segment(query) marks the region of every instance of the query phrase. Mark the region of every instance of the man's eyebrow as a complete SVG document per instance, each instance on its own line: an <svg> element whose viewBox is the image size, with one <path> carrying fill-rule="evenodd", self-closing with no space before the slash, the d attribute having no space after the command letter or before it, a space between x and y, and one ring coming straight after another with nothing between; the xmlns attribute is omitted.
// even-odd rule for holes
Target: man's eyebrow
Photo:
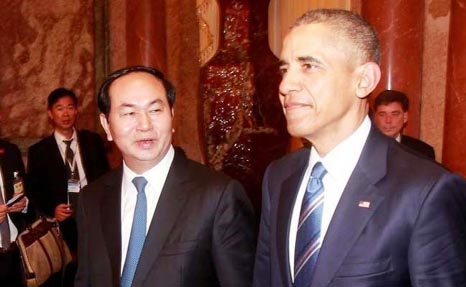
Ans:
<svg viewBox="0 0 466 287"><path fill-rule="evenodd" d="M132 108L136 105L133 104L127 103L122 103L122 104L117 107L120 108Z"/></svg>
<svg viewBox="0 0 466 287"><path fill-rule="evenodd" d="M137 105L130 103L123 103L119 106L122 107L134 107ZM162 102L162 100L160 99L156 99L152 101L146 106L152 106L150 105L156 104Z"/></svg>
<svg viewBox="0 0 466 287"><path fill-rule="evenodd" d="M289 64L287 62L283 60L279 60L278 62L278 66L280 67Z"/></svg>
<svg viewBox="0 0 466 287"><path fill-rule="evenodd" d="M76 106L73 104L58 104L54 106L58 108L59 107L65 107Z"/></svg>
<svg viewBox="0 0 466 287"><path fill-rule="evenodd" d="M302 62L307 62L322 63L321 61L314 57L310 56L302 56L297 58L298 62L304 63Z"/></svg>

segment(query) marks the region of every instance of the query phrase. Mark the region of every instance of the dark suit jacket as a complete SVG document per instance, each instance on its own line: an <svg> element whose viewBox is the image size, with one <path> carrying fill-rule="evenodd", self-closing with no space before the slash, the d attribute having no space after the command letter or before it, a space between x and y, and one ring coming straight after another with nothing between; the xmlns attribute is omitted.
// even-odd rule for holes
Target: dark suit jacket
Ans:
<svg viewBox="0 0 466 287"><path fill-rule="evenodd" d="M6 202L13 196L14 192L13 184L14 174L17 170L24 180L24 166L20 152L17 146L6 141L0 139L0 170L2 174L3 182L3 187L5 196L4 200ZM21 268L20 266L18 250L8 252L8 254L0 254L0 285L9 286L20 286L21 278ZM32 219L31 210L31 205L28 206L28 213L17 212L8 214L13 222L19 233L23 231L27 223Z"/></svg>
<svg viewBox="0 0 466 287"><path fill-rule="evenodd" d="M254 223L254 216L251 205L241 185L236 181L199 164L187 159L181 150L176 149L174 159L171 166L148 231L132 287L201 286L251 286L255 243L253 227ZM109 286L116 287L120 285L121 250L120 202L122 173L122 167L86 187L81 194L78 212L79 244L78 251L78 269L75 286L92 287Z"/></svg>
<svg viewBox="0 0 466 287"><path fill-rule="evenodd" d="M67 202L67 178L65 164L53 134L33 145L29 148L28 157L28 190L39 214L43 214L53 217L55 208L58 204ZM88 184L109 170L109 167L102 139L98 134L85 130L80 130L77 134L82 163L83 167L85 171ZM76 224L74 217L72 217L60 223L64 237L72 250L76 250L77 231Z"/></svg>
<svg viewBox="0 0 466 287"><path fill-rule="evenodd" d="M309 286L315 287L330 286L360 287L379 286L421 286L425 287L466 286L466 183L464 179L447 171L442 167L428 159L419 157L383 135L373 127L358 162L347 184L333 216L320 251L312 282ZM301 149L270 165L264 177L262 214L256 258L254 283L256 287L274 286L286 287L291 285L288 256L289 229L292 209L299 186L309 158L309 149ZM361 201L371 202L369 208L359 207Z"/></svg>
<svg viewBox="0 0 466 287"><path fill-rule="evenodd" d="M401 137L401 144L402 144L419 153L434 160L435 160L435 152L433 148L433 147L422 141L418 139L409 136L403 135Z"/></svg>
<svg viewBox="0 0 466 287"><path fill-rule="evenodd" d="M14 176L14 172L19 172L19 174L24 180L25 174L25 170L20 151L16 145L0 139L0 168L2 175L3 180L3 184L2 189L4 188L5 197L4 199L6 203L13 196L14 192L13 184ZM28 207L28 214L17 212L9 214L9 215L19 232L23 230L29 218L28 215L30 211Z"/></svg>

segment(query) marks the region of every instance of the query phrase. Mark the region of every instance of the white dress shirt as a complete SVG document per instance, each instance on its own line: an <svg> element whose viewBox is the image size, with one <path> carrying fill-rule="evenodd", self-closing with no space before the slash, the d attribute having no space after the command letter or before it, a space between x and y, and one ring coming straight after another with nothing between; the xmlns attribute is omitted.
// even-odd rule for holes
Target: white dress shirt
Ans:
<svg viewBox="0 0 466 287"><path fill-rule="evenodd" d="M157 204L168 174L171 165L174 157L174 150L172 146L170 146L169 150L162 160L157 165L140 175L135 173L123 162L123 172L121 196L121 248L121 274L123 271L124 263L126 258L129 242L132 224L137 197L137 190L132 181L134 177L143 176L148 182L145 188L145 192L147 201L147 212L146 235L156 209Z"/></svg>
<svg viewBox="0 0 466 287"><path fill-rule="evenodd" d="M348 181L358 161L365 143L369 134L371 126L371 121L367 115L363 122L356 131L330 151L325 157L321 158L313 146L311 149L309 163L302 179L293 209L289 235L289 263L292 278L294 282L294 270L295 248L300 211L303 199L313 166L320 161L328 172L322 180L324 187L324 203L321 226L321 241L324 238L335 210Z"/></svg>
<svg viewBox="0 0 466 287"><path fill-rule="evenodd" d="M66 153L66 145L67 144L62 141L67 140L74 139L71 143L70 147L74 154L74 159L77 166L79 175L80 183L80 187L81 189L85 186L87 185L87 180L85 172L82 163L77 135L76 131L74 128L72 138L68 139L59 133L55 131L54 136L58 146L64 163L67 164L65 155Z"/></svg>
<svg viewBox="0 0 466 287"><path fill-rule="evenodd" d="M10 230L10 242L14 242L16 240L18 233L18 231L16 227L10 218L8 214L7 213L6 219L8 222ZM4 185L3 178L1 170L0 171L0 192L1 192L5 203L7 202ZM0 247L3 247L1 241L2 238L0 233Z"/></svg>

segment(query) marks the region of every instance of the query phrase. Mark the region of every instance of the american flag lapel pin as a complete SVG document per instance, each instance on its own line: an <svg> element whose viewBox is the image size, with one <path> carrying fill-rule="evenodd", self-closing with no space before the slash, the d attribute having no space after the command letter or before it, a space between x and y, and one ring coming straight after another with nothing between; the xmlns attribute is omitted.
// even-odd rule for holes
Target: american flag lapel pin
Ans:
<svg viewBox="0 0 466 287"><path fill-rule="evenodd" d="M359 201L359 202L358 206L362 208L370 208L370 204L372 204L368 201Z"/></svg>

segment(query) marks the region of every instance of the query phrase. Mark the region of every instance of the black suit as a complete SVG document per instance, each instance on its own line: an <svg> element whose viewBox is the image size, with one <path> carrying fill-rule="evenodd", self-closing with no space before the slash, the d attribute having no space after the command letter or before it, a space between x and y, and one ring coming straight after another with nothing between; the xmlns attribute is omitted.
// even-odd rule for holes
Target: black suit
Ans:
<svg viewBox="0 0 466 287"><path fill-rule="evenodd" d="M13 186L14 172L19 172L20 176L24 176L25 168L21 156L21 154L17 146L3 140L0 140L0 168L3 180L3 186L1 187L4 191L5 197L4 199L6 203L13 195L14 191ZM5 254L0 254L0 281L2 286L18 286L21 282L21 270L18 251L16 247L14 250ZM19 233L24 229L28 219L28 215L20 212L13 213L10 213L9 215ZM29 208L27 212L31 212Z"/></svg>
<svg viewBox="0 0 466 287"><path fill-rule="evenodd" d="M433 147L422 141L421 140L404 135L401 135L401 144L402 144L419 153L434 160L435 160L435 152L433 148Z"/></svg>
<svg viewBox="0 0 466 287"><path fill-rule="evenodd" d="M31 193L31 197L37 207L38 213L53 217L56 205L67 202L67 172L66 167L55 138L54 133L30 147L28 154L28 189ZM102 139L98 134L85 130L77 131L78 144L81 157L81 161L86 177L88 183L90 183L109 170L109 166ZM76 220L73 215L59 224L64 238L74 255L77 251L77 229ZM76 261L68 266L65 277L64 286L72 286L76 270ZM48 287L61 286L61 273L57 273L44 285Z"/></svg>
<svg viewBox="0 0 466 287"><path fill-rule="evenodd" d="M373 126L357 163L342 194L323 241L310 286L315 287L331 286L336 287L408 286L439 287L466 286L466 180L449 172L435 162L416 155L382 134ZM262 213L255 268L255 287L291 287L291 278L288 253L289 232L292 208L309 158L309 149L302 149L270 164L264 177Z"/></svg>
<svg viewBox="0 0 466 287"><path fill-rule="evenodd" d="M28 176L29 180L28 189L39 213L54 217L55 206L67 202L67 175L64 161L62 157L54 135L52 134L33 145L29 148L28 157ZM77 135L82 164L85 172L88 184L109 170L109 167L104 148L103 142L98 134L85 130L79 130ZM75 217L71 217L60 223L64 237L72 251L76 251L77 245L77 230Z"/></svg>
<svg viewBox="0 0 466 287"><path fill-rule="evenodd" d="M255 243L253 227L254 223L254 216L251 205L239 183L206 167L187 159L181 150L176 149L174 159L171 166L150 225L133 282L133 287L182 286L204 287L213 286L233 286L246 287L251 285ZM79 264L75 287L92 287L109 286L116 287L120 285L121 247L121 228L120 223L122 167L86 187L81 194L78 212L79 244L78 252Z"/></svg>

